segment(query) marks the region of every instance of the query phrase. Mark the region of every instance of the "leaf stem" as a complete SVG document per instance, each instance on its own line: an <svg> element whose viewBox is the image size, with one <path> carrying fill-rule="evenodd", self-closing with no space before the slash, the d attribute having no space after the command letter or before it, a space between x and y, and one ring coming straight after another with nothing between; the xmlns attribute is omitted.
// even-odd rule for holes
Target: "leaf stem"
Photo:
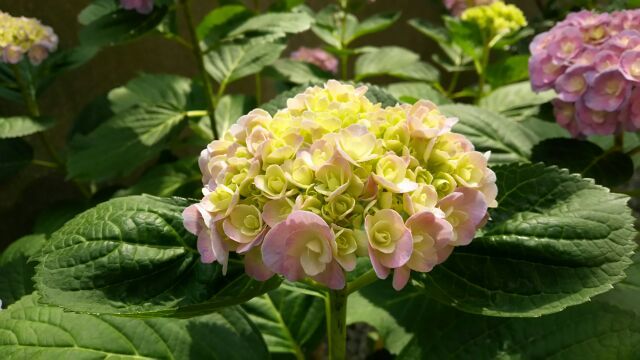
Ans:
<svg viewBox="0 0 640 360"><path fill-rule="evenodd" d="M326 308L326 317L329 353L329 360L344 360L346 357L346 315L348 294L346 289L340 290L331 290L325 302Z"/></svg>
<svg viewBox="0 0 640 360"><path fill-rule="evenodd" d="M195 24L192 15L191 0L181 0L184 17L186 21L192 45L192 51L197 63L199 71L200 72L207 96L208 110L208 114L210 119L212 132L214 139L218 139L218 134L215 119L215 97L211 80L206 70L204 60L204 55L197 36Z"/></svg>
<svg viewBox="0 0 640 360"><path fill-rule="evenodd" d="M486 80L486 72L489 60L490 54L490 41L485 40L483 45L482 56L480 66L475 66L478 73L479 79L476 97L476 102L477 104L484 95L484 91Z"/></svg>
<svg viewBox="0 0 640 360"><path fill-rule="evenodd" d="M622 150L624 147L624 132L620 132L620 133L614 135L614 148Z"/></svg>
<svg viewBox="0 0 640 360"><path fill-rule="evenodd" d="M357 278L353 281L347 284L347 288L346 291L349 295L365 287L378 280L375 270L371 269L365 273Z"/></svg>
<svg viewBox="0 0 640 360"><path fill-rule="evenodd" d="M640 145L639 145L635 147L626 152L627 155L631 157L636 156L634 155L640 154Z"/></svg>
<svg viewBox="0 0 640 360"><path fill-rule="evenodd" d="M56 169L60 167L59 166L57 163L43 160L34 159L30 162L32 162L32 164L44 167Z"/></svg>
<svg viewBox="0 0 640 360"><path fill-rule="evenodd" d="M185 114L186 117L203 117L208 115L208 111L204 110L190 110L192 111L187 111Z"/></svg>

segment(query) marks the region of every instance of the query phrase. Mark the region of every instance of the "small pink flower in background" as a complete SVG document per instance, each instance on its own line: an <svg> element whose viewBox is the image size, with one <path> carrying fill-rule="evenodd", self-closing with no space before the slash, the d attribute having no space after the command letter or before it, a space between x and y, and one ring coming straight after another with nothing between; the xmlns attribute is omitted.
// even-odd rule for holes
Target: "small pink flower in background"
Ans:
<svg viewBox="0 0 640 360"><path fill-rule="evenodd" d="M444 4L447 9L455 16L460 16L464 10L468 9L468 8L477 6L488 5L498 0L443 0Z"/></svg>
<svg viewBox="0 0 640 360"><path fill-rule="evenodd" d="M301 47L292 53L291 54L290 58L294 60L305 62L315 65L323 70L331 73L336 74L338 70L338 61L336 57L331 54L320 48L313 48Z"/></svg>
<svg viewBox="0 0 640 360"><path fill-rule="evenodd" d="M558 94L558 100L554 102L556 121L575 137L594 134L609 135L617 132L636 128L632 100L632 96L640 84L640 10L629 10L610 13L598 13L587 11L582 11L570 14L549 31L536 36L530 47L532 55L529 62L531 84L534 91L554 89Z"/></svg>
<svg viewBox="0 0 640 360"><path fill-rule="evenodd" d="M141 14L148 14L152 12L154 7L154 0L120 0L121 6L126 10L134 10Z"/></svg>

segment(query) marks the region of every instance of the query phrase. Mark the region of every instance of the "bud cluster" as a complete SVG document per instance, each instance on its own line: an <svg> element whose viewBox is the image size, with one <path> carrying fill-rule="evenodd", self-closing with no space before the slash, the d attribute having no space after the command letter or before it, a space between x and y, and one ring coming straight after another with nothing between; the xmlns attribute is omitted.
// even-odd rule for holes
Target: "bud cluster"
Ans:
<svg viewBox="0 0 640 360"><path fill-rule="evenodd" d="M291 59L308 63L315 65L323 70L331 73L336 74L338 70L338 61L336 57L331 54L320 48L314 48L300 47L299 49L291 53Z"/></svg>
<svg viewBox="0 0 640 360"><path fill-rule="evenodd" d="M608 135L621 131L637 131L640 127L640 9L610 13L598 13L587 11L582 11L570 14L550 30L537 36L529 47L532 54L529 64L532 87L536 91L554 89L559 96L553 102L556 121L568 130L576 137L590 135Z"/></svg>
<svg viewBox="0 0 640 360"><path fill-rule="evenodd" d="M474 23L490 40L499 36L503 36L518 31L527 24L526 18L520 9L513 5L508 5L501 1L497 1L487 5L477 6L469 8L462 13L460 17L463 21Z"/></svg>
<svg viewBox="0 0 640 360"><path fill-rule="evenodd" d="M407 283L411 271L427 272L446 259L455 247L469 244L478 228L486 222L488 207L496 206L495 174L487 167L487 154L478 153L465 137L450 131L456 120L443 115L433 103L426 101L383 108L366 99L367 87L357 88L332 80L323 87L311 87L287 101L287 107L272 115L258 108L241 117L219 140L212 141L201 154L199 162L203 177L203 200L184 210L184 226L198 237L198 247L203 263L220 262L225 270L230 251L243 255L246 272L256 279L265 280L277 273L292 281L309 277L331 288L339 289L345 286L345 272L354 270L358 256L369 258L379 278L385 278L394 270L394 288L400 289Z"/></svg>
<svg viewBox="0 0 640 360"><path fill-rule="evenodd" d="M49 54L57 49L58 41L58 37L53 31L51 27L45 26L37 19L22 17L13 17L6 13L0 11L0 61L10 64L18 64L26 54L30 61L34 65L38 65L47 58Z"/></svg>

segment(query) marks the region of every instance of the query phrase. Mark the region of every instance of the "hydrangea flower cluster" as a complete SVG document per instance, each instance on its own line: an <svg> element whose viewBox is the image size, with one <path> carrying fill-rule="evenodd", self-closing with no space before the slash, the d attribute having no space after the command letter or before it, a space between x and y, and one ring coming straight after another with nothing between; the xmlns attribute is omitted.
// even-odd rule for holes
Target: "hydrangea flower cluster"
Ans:
<svg viewBox="0 0 640 360"><path fill-rule="evenodd" d="M13 17L6 13L0 11L0 61L10 64L16 64L20 62L26 54L33 65L38 65L48 57L49 53L55 51L58 45L58 37L53 31L51 27L45 26L37 19L21 17Z"/></svg>
<svg viewBox="0 0 640 360"><path fill-rule="evenodd" d="M120 0L121 7L127 10L134 10L141 14L148 14L152 12L154 7L154 0Z"/></svg>
<svg viewBox="0 0 640 360"><path fill-rule="evenodd" d="M299 49L291 53L291 59L308 63L315 65L321 69L331 73L336 74L338 70L338 61L336 57L331 54L320 48L314 48L300 47Z"/></svg>
<svg viewBox="0 0 640 360"><path fill-rule="evenodd" d="M488 38L493 40L496 36L505 35L517 31L528 24L522 11L514 5L508 5L501 1L497 1L487 5L473 7L466 10L461 14L460 18L464 21L475 23L483 33L488 34Z"/></svg>
<svg viewBox="0 0 640 360"><path fill-rule="evenodd" d="M531 56L529 64L529 68L532 87L535 91L554 89L559 96L553 102L556 121L575 137L590 135L609 135L619 131L637 131L640 127L640 9L610 13L598 13L587 11L582 11L570 14L550 30L537 36L530 45Z"/></svg>
<svg viewBox="0 0 640 360"><path fill-rule="evenodd" d="M447 9L455 16L460 16L466 9L477 6L488 5L492 3L497 0L444 0L444 4Z"/></svg>
<svg viewBox="0 0 640 360"><path fill-rule="evenodd" d="M203 200L183 210L185 228L197 236L198 249L204 263L220 262L225 272L230 251L243 255L246 272L255 279L265 280L277 273L294 282L309 277L333 290L345 287L345 272L355 270L357 257L369 257L378 278L386 278L393 269L393 287L400 290L407 283L411 271L427 272L446 259L455 247L470 244L476 230L486 222L488 207L496 206L495 174L487 167L487 154L478 153L465 137L450 131L457 119L444 117L433 103L426 101L383 108L365 98L366 87L357 88L332 80L321 87L312 87L288 100L287 106L273 116L259 108L243 116L218 140L213 141L201 154L199 163L203 176Z"/></svg>

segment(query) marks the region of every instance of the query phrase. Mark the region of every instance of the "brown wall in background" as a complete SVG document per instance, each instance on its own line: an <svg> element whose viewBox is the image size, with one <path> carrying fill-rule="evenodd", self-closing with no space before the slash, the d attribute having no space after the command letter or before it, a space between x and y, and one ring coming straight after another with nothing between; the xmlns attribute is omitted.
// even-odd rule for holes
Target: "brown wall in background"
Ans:
<svg viewBox="0 0 640 360"><path fill-rule="evenodd" d="M63 75L46 92L40 102L43 113L54 116L58 124L47 134L58 149L62 148L68 131L77 113L93 99L126 82L140 72L155 73L173 73L191 77L196 75L195 63L190 53L180 46L156 36L149 36L131 44L105 49L90 62L79 69ZM79 197L78 191L58 173L31 166L10 180L0 184L0 250L19 237L29 233L38 214L50 207ZM369 14L381 11L401 10L404 16L396 25L384 32L366 37L358 45L395 45L407 47L421 54L424 59L430 59L431 54L436 48L435 44L408 26L405 21L416 16L438 22L440 11L433 0L379 0L365 8L360 16L365 17ZM89 2L85 0L0 0L0 10L16 15L39 18L44 23L52 27L59 36L61 48L73 47L77 42L77 34L80 27L76 20L77 15ZM321 45L312 33L308 32L290 39L290 47ZM201 19L216 2L212 0L196 0L197 17ZM0 116L22 114L22 109L0 100ZM252 93L254 83L250 80L236 84L230 91ZM513 1L530 15L536 8L531 1ZM328 1L307 1L308 5L317 9L332 2ZM36 158L47 159L46 154L35 141ZM265 88L265 98L275 95L271 89Z"/></svg>

